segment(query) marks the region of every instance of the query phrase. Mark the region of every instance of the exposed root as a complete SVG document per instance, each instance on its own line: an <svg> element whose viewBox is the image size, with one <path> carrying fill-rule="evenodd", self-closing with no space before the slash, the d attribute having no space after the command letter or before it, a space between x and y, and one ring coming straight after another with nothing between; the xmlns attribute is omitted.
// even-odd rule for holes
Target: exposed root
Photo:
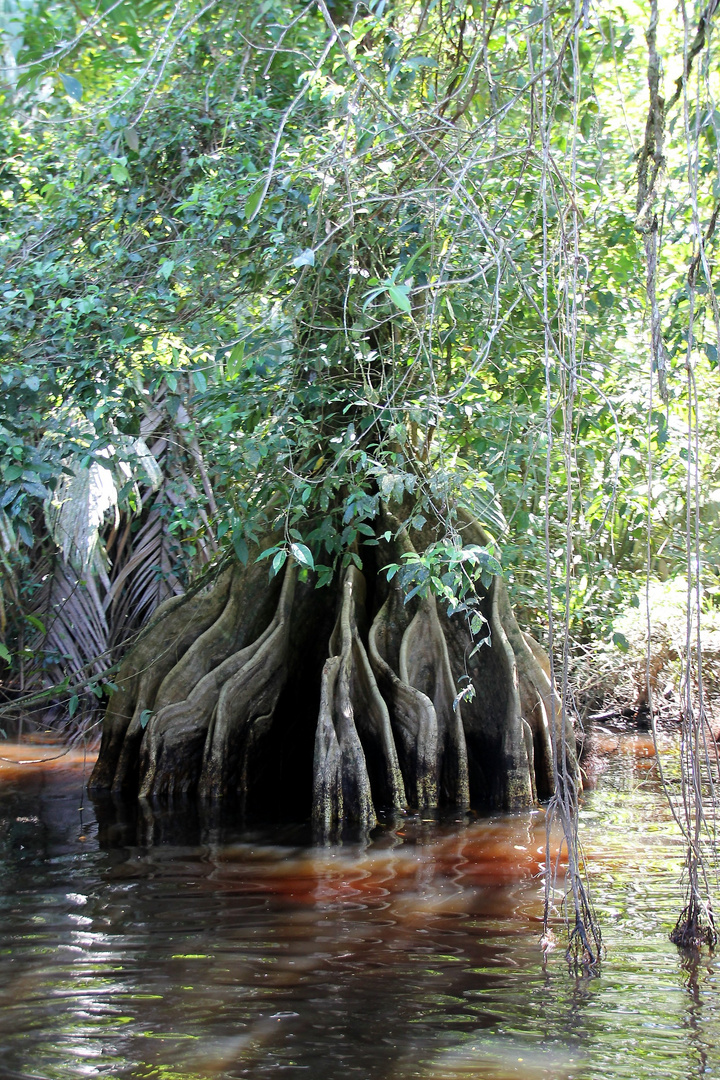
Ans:
<svg viewBox="0 0 720 1080"><path fill-rule="evenodd" d="M366 587L364 576L352 565L345 573L340 611L330 642L331 655L324 667L320 711L315 745L313 819L322 834L333 835L343 822L367 829L376 823L373 790L379 807L399 809L406 805L404 785L396 750L387 706L379 690L360 636L358 618L364 608Z"/></svg>
<svg viewBox="0 0 720 1080"><path fill-rule="evenodd" d="M447 616L430 596L407 603L396 581L388 584L381 568L413 548L409 534L389 514L383 515L380 546L363 549L368 577L352 565L344 572L339 589L313 590L313 580L298 582L298 567L289 560L284 573L268 582L266 566L256 563L224 572L210 590L174 600L158 612L124 662L106 718L100 755L90 783L93 791L137 787L142 799L167 799L194 793L212 804L228 799L243 813L292 812L295 801L310 810L319 838L340 837L346 828L369 830L382 810L481 807L495 809L524 808L552 793L551 725L560 723L541 657L518 628L502 584L496 581L477 597L490 634L479 649L463 616ZM468 519L465 526L474 541L487 542L478 525ZM461 677L471 680L475 695L458 694Z"/></svg>
<svg viewBox="0 0 720 1080"><path fill-rule="evenodd" d="M535 781L539 798L546 799L552 796L555 786L553 762L552 736L554 732L558 750L558 773L566 783L574 785L578 792L582 790L582 781L578 762L575 733L570 716L566 714L563 726L561 705L553 693L550 681L550 660L540 644L521 631L514 614L504 582L496 577L491 588L494 615L499 622L512 651L521 713L532 732ZM464 536L479 544L487 544L489 539L484 529L467 512L460 510Z"/></svg>
<svg viewBox="0 0 720 1080"><path fill-rule="evenodd" d="M341 656L329 658L324 669L321 696L321 707L316 734L313 799L313 823L323 837L336 837L344 824L368 829L377 824L365 756L355 725L351 701L349 671Z"/></svg>
<svg viewBox="0 0 720 1080"><path fill-rule="evenodd" d="M124 660L117 677L118 690L111 698L104 720L100 752L89 782L90 792L123 788L126 779L134 783L131 771L134 755L128 753L126 763L118 769L124 742L131 727L130 738L136 749L142 736L141 722L145 711L153 707L157 689L167 673L172 669L201 633L214 623L225 605L233 570L225 570L208 590L189 597L174 597L161 604Z"/></svg>
<svg viewBox="0 0 720 1080"><path fill-rule="evenodd" d="M185 700L204 677L230 656L249 642L257 632L258 625L270 617L280 582L277 578L268 586L266 568L256 564L246 569L236 567L222 614L199 636L163 680L158 689L154 705L156 712L168 705ZM258 612L258 605L263 605L263 613Z"/></svg>
<svg viewBox="0 0 720 1080"><path fill-rule="evenodd" d="M554 786L552 744L550 734L550 718L559 727L559 710L553 695L549 678L535 650L542 654L541 648L536 641L533 647L520 629L512 611L504 583L497 581L494 587L499 619L513 652L516 666L521 713L530 728L533 746L534 768L538 797L545 800L553 794Z"/></svg>
<svg viewBox="0 0 720 1080"><path fill-rule="evenodd" d="M436 717L438 756L438 785L440 798L446 805L463 809L470 805L467 751L458 695L451 671L447 645L439 622L434 598L428 597L421 601L416 614L403 636L399 659L401 680L424 695L431 704Z"/></svg>
<svg viewBox="0 0 720 1080"><path fill-rule="evenodd" d="M282 590L275 617L265 633L243 651L236 672L226 680L220 692L206 738L200 780L200 794L215 800L231 793L240 795L242 800L247 800L249 781L249 763L258 743L270 730L276 705L284 684L287 671L287 650L290 618L296 582L296 567L290 564L286 569Z"/></svg>
<svg viewBox="0 0 720 1080"><path fill-rule="evenodd" d="M714 949L718 940L718 936L713 913L710 907L699 902L693 897L682 911L670 936L670 940L677 946L690 953L697 953L704 946Z"/></svg>
<svg viewBox="0 0 720 1080"><path fill-rule="evenodd" d="M188 793L196 788L206 735L212 714L223 686L238 671L244 660L247 650L255 647L257 630L270 618L269 606L273 602L275 590L268 590L266 576L258 566L247 572L235 571L223 610L215 622L204 631L164 678L157 690L150 716L138 746L140 793L142 797Z"/></svg>
<svg viewBox="0 0 720 1080"><path fill-rule="evenodd" d="M528 769L532 801L534 802L538 799L537 782L537 778L535 770L535 759L533 733L531 726L524 718L521 718L523 736L528 764Z"/></svg>
<svg viewBox="0 0 720 1080"><path fill-rule="evenodd" d="M368 648L370 662L381 692L389 705L391 720L401 768L410 805L419 809L435 808L438 804L438 728L436 710L428 697L409 683L400 678L400 646L412 616L411 610L404 603L402 593L396 585L391 590L375 619L370 630Z"/></svg>
<svg viewBox="0 0 720 1080"><path fill-rule="evenodd" d="M113 790L118 791L137 785L138 756L151 715L174 703L183 701L209 672L257 631L258 625L269 618L268 605L273 600L273 590L269 590L262 569L254 565L247 573L237 566L216 601L224 605L219 613L214 605L210 614L215 617L200 621L193 618L194 612L187 610L189 644L174 655L166 652L167 663L154 663L140 684L134 715L125 735L113 783ZM148 636L148 643L155 638L155 634ZM255 605L261 601L261 612Z"/></svg>
<svg viewBox="0 0 720 1080"><path fill-rule="evenodd" d="M190 793L196 786L208 729L224 685L241 671L276 628L275 620L257 640L233 653L202 677L184 700L162 706L150 719L140 752L140 797Z"/></svg>
<svg viewBox="0 0 720 1080"><path fill-rule="evenodd" d="M468 755L471 802L477 806L510 810L526 808L533 802L533 784L530 774L531 765L518 692L515 658L498 615L494 583L480 606L489 631L484 643L477 647L464 619L439 615L453 670L468 675L476 693L462 702L462 716Z"/></svg>

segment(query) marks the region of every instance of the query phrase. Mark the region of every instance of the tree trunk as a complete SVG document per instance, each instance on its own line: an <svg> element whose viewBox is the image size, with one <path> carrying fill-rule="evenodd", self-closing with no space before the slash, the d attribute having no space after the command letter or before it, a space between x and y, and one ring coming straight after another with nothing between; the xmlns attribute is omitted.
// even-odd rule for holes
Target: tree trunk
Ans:
<svg viewBox="0 0 720 1080"><path fill-rule="evenodd" d="M362 547L363 571L349 565L336 585L317 590L312 575L289 560L281 574L269 580L264 562L224 569L206 589L161 605L123 662L104 722L101 750L90 781L90 791L132 792L147 800L193 795L209 803L231 806L241 815L279 815L295 820L311 817L319 839L339 839L345 830L370 829L382 810L518 810L553 794L552 734L569 747L572 780L580 786L572 729L560 730L560 713L551 691L544 654L518 627L501 577L476 592L488 637L478 647L464 614L448 615L430 594L406 601L396 577L389 583L381 569L414 548L408 533L387 513L378 524L378 542ZM486 545L488 536L470 516L460 516L464 543ZM425 532L414 540L422 547L429 541ZM459 681L473 691L458 692Z"/></svg>

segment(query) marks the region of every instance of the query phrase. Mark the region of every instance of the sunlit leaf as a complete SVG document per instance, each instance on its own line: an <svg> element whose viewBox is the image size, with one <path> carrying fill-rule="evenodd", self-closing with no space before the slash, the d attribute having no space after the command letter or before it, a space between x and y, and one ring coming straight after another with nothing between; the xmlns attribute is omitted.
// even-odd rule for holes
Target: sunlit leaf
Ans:
<svg viewBox="0 0 720 1080"><path fill-rule="evenodd" d="M293 543L291 546L291 552L293 556L300 565L314 570L314 562L312 554L308 547L301 543Z"/></svg>
<svg viewBox="0 0 720 1080"><path fill-rule="evenodd" d="M284 549L277 552L274 557L272 563L272 573L277 574L284 564L287 558L287 553Z"/></svg>
<svg viewBox="0 0 720 1080"><path fill-rule="evenodd" d="M245 342L244 341L235 345L230 352L225 358L225 367L226 377L231 380L236 378L243 363L245 351Z"/></svg>
<svg viewBox="0 0 720 1080"><path fill-rule="evenodd" d="M126 167L121 162L113 162L111 166L111 175L116 182L123 185L129 178L129 173Z"/></svg>

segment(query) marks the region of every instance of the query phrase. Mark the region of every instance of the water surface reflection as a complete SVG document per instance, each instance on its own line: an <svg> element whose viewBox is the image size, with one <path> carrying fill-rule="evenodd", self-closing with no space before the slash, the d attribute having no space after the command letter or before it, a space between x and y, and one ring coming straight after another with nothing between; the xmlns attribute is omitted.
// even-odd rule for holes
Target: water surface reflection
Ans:
<svg viewBox="0 0 720 1080"><path fill-rule="evenodd" d="M81 797L88 765L78 753L36 766L0 762L0 1077L77 1077L160 1078L311 1077L315 1080L431 1080L516 1077L579 1080L622 1077L691 1077L717 1074L720 1013L713 962L687 969L666 937L676 914L675 892L681 851L668 833L667 812L648 761L646 741L638 739L607 748L609 766L583 808L583 825L597 903L609 952L599 978L571 980L558 953L544 969L537 946L542 908L541 869L545 840L543 813L443 824L411 818L386 823L369 843L312 849L301 829L243 832L187 813L141 814L112 802L91 807ZM39 747L4 748L4 757L51 756Z"/></svg>

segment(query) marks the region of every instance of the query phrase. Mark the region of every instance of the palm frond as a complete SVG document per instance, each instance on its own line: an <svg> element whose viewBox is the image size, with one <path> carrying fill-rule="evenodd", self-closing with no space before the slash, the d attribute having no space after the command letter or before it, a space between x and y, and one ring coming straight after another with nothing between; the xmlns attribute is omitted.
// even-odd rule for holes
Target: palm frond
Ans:
<svg viewBox="0 0 720 1080"><path fill-rule="evenodd" d="M45 515L48 531L60 550L65 563L77 563L80 572L85 572L90 565L97 546L100 530L108 510L117 507L117 489L111 470L93 460L87 467L79 466L70 474L63 474L55 491L45 503Z"/></svg>
<svg viewBox="0 0 720 1080"><path fill-rule="evenodd" d="M162 496L158 496L145 521L132 538L132 544L122 564L116 563L116 570L104 604L110 615L111 628L109 638L110 647L120 644L148 618L157 605L169 596L181 593L183 588L173 569L175 541L168 532L166 517L161 510Z"/></svg>
<svg viewBox="0 0 720 1080"><path fill-rule="evenodd" d="M39 585L28 613L37 633L28 643L36 658L35 666L26 670L25 690L42 689L66 683L73 687L76 694L83 686L85 690L79 716L88 721L96 711L97 699L90 689L93 681L106 673L109 663L107 652L108 626L98 580L97 566L101 558L97 551L94 560L96 564L83 578L79 578L76 570L57 553L41 563L35 570Z"/></svg>
<svg viewBox="0 0 720 1080"><path fill-rule="evenodd" d="M70 685L78 698L72 725L80 730L96 717L101 706L95 694L97 681L106 675L123 643L136 633L165 598L182 593L185 580L214 557L217 547L203 503L208 500L208 477L201 477L205 499L192 482L197 473L197 455L174 430L174 423L160 398L149 408L137 439L118 434L115 445L99 451L88 463L68 463L51 498L43 505L50 539L58 548L49 554L47 541L40 542L31 559L30 579L24 583L24 594L33 597L21 616L34 629L23 638L35 656L34 666L24 665L21 682L25 691ZM10 526L0 512L0 563L15 540ZM178 520L187 525L191 543L186 544L170 531ZM60 720L68 718L60 696L50 710ZM2 594L0 590L0 623L2 619Z"/></svg>

